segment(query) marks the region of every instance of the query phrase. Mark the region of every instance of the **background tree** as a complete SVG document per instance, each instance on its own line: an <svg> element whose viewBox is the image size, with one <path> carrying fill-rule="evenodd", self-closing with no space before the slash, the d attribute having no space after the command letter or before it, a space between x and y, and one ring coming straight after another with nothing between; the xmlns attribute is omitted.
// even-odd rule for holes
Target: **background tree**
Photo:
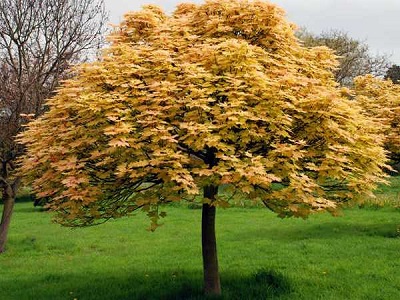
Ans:
<svg viewBox="0 0 400 300"><path fill-rule="evenodd" d="M206 294L220 294L215 228L216 206L229 206L229 196L236 191L255 202L259 201L282 217L305 217L313 212L327 210L334 213L340 200L346 200L359 193L368 192L385 176L381 170L385 160L381 137L374 121L361 114L361 108L346 98L336 86L332 72L337 64L331 51L325 47L307 48L301 46L294 35L293 26L285 20L283 11L275 5L263 1L213 0L202 5L180 4L171 17L155 6L146 6L142 11L127 13L123 22L110 37L111 45L101 61L82 65L76 71L77 75L65 83L56 95L48 102L50 110L31 124L19 139L28 149L21 168L39 197L48 197L48 207L57 211L57 221L66 226L87 226L130 214L139 209L147 213L155 230L158 220L166 214L161 211L163 204L202 196L202 233L204 288ZM219 192L222 184L226 192Z"/></svg>
<svg viewBox="0 0 400 300"><path fill-rule="evenodd" d="M394 84L399 84L400 82L400 66L396 65L392 65L387 71L385 75L384 79L391 79Z"/></svg>
<svg viewBox="0 0 400 300"><path fill-rule="evenodd" d="M21 130L27 116L36 117L45 111L44 100L53 94L60 81L66 78L70 65L95 57L96 52L102 43L102 36L106 19L103 0L92 1L88 0L1 0L0 5L0 173L0 186L2 193L4 205L0 228L0 253L4 251L9 226L19 182L19 174L15 172L15 160L23 151L23 147L17 145L14 138Z"/></svg>
<svg viewBox="0 0 400 300"><path fill-rule="evenodd" d="M364 109L366 114L379 120L381 124L379 127L385 137L385 148L388 152L392 167L398 172L400 171L400 86L389 80L384 80L374 77L371 75L356 77L354 81L353 95L355 99Z"/></svg>
<svg viewBox="0 0 400 300"><path fill-rule="evenodd" d="M355 77L368 74L371 74L375 76L384 76L388 68L391 64L388 55L372 55L368 45L366 42L355 39L351 37L345 32L337 30L332 30L318 34L309 33L304 27L295 34L297 35L306 47L325 46L334 50L340 63L338 68L335 72L336 81L345 86L351 85Z"/></svg>

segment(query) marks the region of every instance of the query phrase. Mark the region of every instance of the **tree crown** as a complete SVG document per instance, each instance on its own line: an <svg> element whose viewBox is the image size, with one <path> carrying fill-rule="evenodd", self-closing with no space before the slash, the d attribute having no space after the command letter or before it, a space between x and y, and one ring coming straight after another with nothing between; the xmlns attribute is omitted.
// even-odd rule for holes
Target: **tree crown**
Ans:
<svg viewBox="0 0 400 300"><path fill-rule="evenodd" d="M89 225L104 219L122 216L141 208L147 212L155 224L160 216L158 205L199 195L204 187L225 185L228 190L238 190L254 201L261 201L281 216L307 216L311 211L326 210L334 211L336 200L351 198L355 193L367 192L384 177L381 168L385 161L385 154L381 147L382 138L371 119L361 114L361 108L347 99L334 81L332 71L337 65L334 55L326 47L306 48L299 44L293 32L294 26L285 20L283 10L265 1L211 0L202 5L180 4L171 16L167 16L156 6L145 6L142 11L127 13L122 23L110 36L111 45L105 52L101 61L77 67L77 76L65 82L56 96L49 101L50 110L40 119L31 123L19 140L28 146L28 153L23 162L22 169L40 197L50 197L49 206L59 212L59 221L67 225ZM211 204L225 206L228 200L221 194Z"/></svg>

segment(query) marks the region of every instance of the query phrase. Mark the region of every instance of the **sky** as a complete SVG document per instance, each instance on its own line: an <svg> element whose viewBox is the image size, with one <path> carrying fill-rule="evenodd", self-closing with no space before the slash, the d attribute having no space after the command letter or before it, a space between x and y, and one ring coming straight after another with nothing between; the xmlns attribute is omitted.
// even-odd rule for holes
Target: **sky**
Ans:
<svg viewBox="0 0 400 300"><path fill-rule="evenodd" d="M390 60L394 63L400 65L400 0L273 0L272 2L283 8L287 13L287 19L298 25L306 28L313 33L319 33L333 29L341 30L348 33L352 37L366 42L369 46L372 54L386 54L391 55ZM117 24L121 21L124 13L131 10L140 10L141 6L145 4L156 4L160 6L167 12L172 12L177 3L184 2L202 3L203 0L105 0L107 10L110 12L110 23Z"/></svg>

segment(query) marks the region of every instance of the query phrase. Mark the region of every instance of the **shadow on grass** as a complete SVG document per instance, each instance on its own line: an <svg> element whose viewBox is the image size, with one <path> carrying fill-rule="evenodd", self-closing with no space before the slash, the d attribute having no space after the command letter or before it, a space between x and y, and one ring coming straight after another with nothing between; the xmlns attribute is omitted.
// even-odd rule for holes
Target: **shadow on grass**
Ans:
<svg viewBox="0 0 400 300"><path fill-rule="evenodd" d="M32 203L32 206L26 207L18 207L16 206L15 212L24 213L35 213L46 212L50 212L42 207L34 207Z"/></svg>
<svg viewBox="0 0 400 300"><path fill-rule="evenodd" d="M309 224L305 226L294 226L279 228L263 228L259 230L246 233L235 238L245 241L248 239L254 239L255 236L269 240L289 242L294 241L298 241L310 239L329 239L353 237L371 236L370 237L400 238L400 233L399 228L400 222L391 220L384 222L380 221L375 223L368 223L364 224L354 223L345 223L329 222L321 223L315 222L313 225Z"/></svg>
<svg viewBox="0 0 400 300"><path fill-rule="evenodd" d="M336 237L357 236L373 236L391 238L395 238L400 237L398 230L399 222L389 221L388 222L384 222L368 224L349 224L327 223L317 225L313 226L308 234L310 237L321 238L332 238Z"/></svg>
<svg viewBox="0 0 400 300"><path fill-rule="evenodd" d="M166 273L132 274L124 276L92 274L67 275L49 274L44 275L39 278L34 278L30 281L19 281L18 290L11 294L7 293L11 299L82 299L89 300L94 299L98 300L105 299L163 299L167 300L178 299L270 299L291 293L290 281L283 275L277 272L269 270L262 270L251 276L241 276L230 274L221 274L223 296L218 298L207 298L202 295L202 277L200 273L177 271ZM8 282L4 287L12 288Z"/></svg>

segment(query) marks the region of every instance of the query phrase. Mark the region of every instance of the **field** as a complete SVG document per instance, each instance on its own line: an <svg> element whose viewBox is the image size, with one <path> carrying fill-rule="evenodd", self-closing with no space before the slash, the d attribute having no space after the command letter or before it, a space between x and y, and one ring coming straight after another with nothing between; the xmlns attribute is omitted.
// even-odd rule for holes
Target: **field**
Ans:
<svg viewBox="0 0 400 300"><path fill-rule="evenodd" d="M400 299L400 210L395 207L399 197L399 179L395 179L393 187L381 189L377 199L352 208L345 209L339 218L321 213L306 219L279 219L265 208L241 208L219 209L217 213L217 235L223 293L226 299ZM17 203L9 238L8 251L0 257L0 300L50 299L201 299L202 268L200 240L200 226L201 210L183 207L166 207L168 215L163 225L153 233L146 231L149 222L143 214L110 222L96 227L77 229L64 228L50 222L51 215L33 207L30 202Z"/></svg>

